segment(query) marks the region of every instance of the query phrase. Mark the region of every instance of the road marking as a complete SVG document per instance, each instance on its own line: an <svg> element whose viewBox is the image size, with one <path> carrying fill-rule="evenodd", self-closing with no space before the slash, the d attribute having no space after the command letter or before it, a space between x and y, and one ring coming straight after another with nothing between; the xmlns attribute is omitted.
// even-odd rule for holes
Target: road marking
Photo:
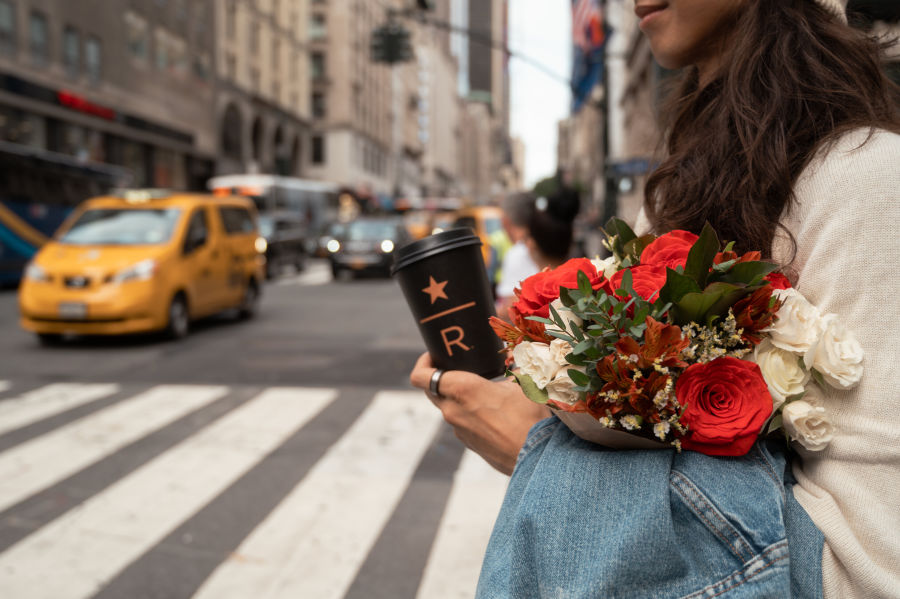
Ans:
<svg viewBox="0 0 900 599"><path fill-rule="evenodd" d="M193 599L244 599L257 596L272 599L307 597L325 599L342 597L404 492L418 463L438 429L442 416L429 402L421 401L421 392L380 392L361 416L301 482L214 573L199 590Z"/></svg>
<svg viewBox="0 0 900 599"><path fill-rule="evenodd" d="M16 397L0 402L0 434L22 427L47 417L60 413L69 409L115 393L120 389L117 384L69 384L61 383L48 385ZM0 392L4 388L0 381Z"/></svg>
<svg viewBox="0 0 900 599"><path fill-rule="evenodd" d="M417 599L460 599L474 596L482 561L492 528L505 494L509 478L492 468L479 456L467 449L454 479L454 484L429 557L417 595Z"/></svg>
<svg viewBox="0 0 900 599"><path fill-rule="evenodd" d="M331 271L330 264L326 262L308 262L305 270L297 275L276 279L275 284L283 286L290 285L295 285L312 286L325 284L331 282L333 278Z"/></svg>
<svg viewBox="0 0 900 599"><path fill-rule="evenodd" d="M198 386L175 385L155 387L143 393L13 448L0 454L0 512L32 494L117 451L128 444L196 409L225 395L229 388L222 386Z"/></svg>
<svg viewBox="0 0 900 599"><path fill-rule="evenodd" d="M0 596L36 599L78 599L92 596L118 572L146 551L257 463L334 399L337 393L332 390L306 390L271 388L89 500L79 507L41 529L0 556Z"/></svg>

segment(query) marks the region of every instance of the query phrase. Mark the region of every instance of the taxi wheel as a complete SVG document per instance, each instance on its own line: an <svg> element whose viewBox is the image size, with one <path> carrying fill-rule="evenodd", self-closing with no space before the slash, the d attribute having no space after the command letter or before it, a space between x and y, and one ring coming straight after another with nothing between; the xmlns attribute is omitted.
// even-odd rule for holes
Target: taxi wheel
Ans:
<svg viewBox="0 0 900 599"><path fill-rule="evenodd" d="M243 319L247 319L251 318L256 314L260 297L258 286L255 280L251 279L244 290L244 294L238 309L239 317Z"/></svg>
<svg viewBox="0 0 900 599"><path fill-rule="evenodd" d="M48 346L59 345L62 341L62 335L57 333L38 333L37 336L39 341L41 345Z"/></svg>
<svg viewBox="0 0 900 599"><path fill-rule="evenodd" d="M186 299L182 293L178 293L173 299L169 306L168 315L168 324L166 330L167 336L171 339L180 339L186 337L189 331L190 325L190 319Z"/></svg>

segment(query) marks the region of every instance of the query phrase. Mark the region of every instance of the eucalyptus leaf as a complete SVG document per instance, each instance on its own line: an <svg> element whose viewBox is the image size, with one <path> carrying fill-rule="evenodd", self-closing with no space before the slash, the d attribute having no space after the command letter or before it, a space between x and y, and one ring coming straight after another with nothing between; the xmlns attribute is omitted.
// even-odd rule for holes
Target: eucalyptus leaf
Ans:
<svg viewBox="0 0 900 599"><path fill-rule="evenodd" d="M771 420L768 428L766 433L771 433L777 430L783 426L783 416L780 412L774 416Z"/></svg>
<svg viewBox="0 0 900 599"><path fill-rule="evenodd" d="M759 283L765 276L778 269L779 265L767 262L757 261L751 261L736 264L725 273L716 273L715 280L723 282L738 283L749 285L754 285Z"/></svg>
<svg viewBox="0 0 900 599"><path fill-rule="evenodd" d="M577 354L581 354L589 348L593 346L593 339L584 339L577 344L576 344L572 350L572 353Z"/></svg>
<svg viewBox="0 0 900 599"><path fill-rule="evenodd" d="M586 387L590 385L591 380L589 376L583 372L573 369L568 369L567 372L568 375L576 385Z"/></svg>
<svg viewBox="0 0 900 599"><path fill-rule="evenodd" d="M525 395L533 402L541 404L545 404L549 401L549 396L546 390L539 388L534 382L530 376L520 373L513 373L513 374Z"/></svg>
<svg viewBox="0 0 900 599"><path fill-rule="evenodd" d="M657 238L653 235L645 235L631 240L624 244L623 248L626 255L636 264L640 262L640 258L645 248L653 242Z"/></svg>

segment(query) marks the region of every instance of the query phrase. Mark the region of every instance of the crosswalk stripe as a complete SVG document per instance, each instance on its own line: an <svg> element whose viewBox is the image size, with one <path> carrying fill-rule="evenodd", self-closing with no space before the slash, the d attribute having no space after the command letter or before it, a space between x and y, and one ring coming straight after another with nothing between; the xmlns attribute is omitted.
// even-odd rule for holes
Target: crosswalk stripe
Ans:
<svg viewBox="0 0 900 599"><path fill-rule="evenodd" d="M454 479L454 484L417 595L417 599L459 599L473 597L482 561L493 524L505 494L509 478L490 467L483 459L467 449Z"/></svg>
<svg viewBox="0 0 900 599"><path fill-rule="evenodd" d="M381 529L396 506L418 463L439 427L441 414L417 392L380 392L355 423L282 502L244 541L230 559L222 564L199 590L193 599L244 599L251 596L272 599L307 597L322 599L342 597Z"/></svg>
<svg viewBox="0 0 900 599"><path fill-rule="evenodd" d="M0 402L0 434L13 430L69 409L112 394L120 390L117 384L70 384L60 383L49 385L13 398ZM0 392L5 388L0 380Z"/></svg>
<svg viewBox="0 0 900 599"><path fill-rule="evenodd" d="M223 386L201 386L174 385L154 387L148 391L20 445L0 454L0 511L57 481L113 453L129 443L226 394L228 389Z"/></svg>
<svg viewBox="0 0 900 599"><path fill-rule="evenodd" d="M253 466L335 398L333 390L310 390L299 402L295 390L269 389L91 499L0 555L0 596L55 599L61 597L76 599L92 596L119 571Z"/></svg>

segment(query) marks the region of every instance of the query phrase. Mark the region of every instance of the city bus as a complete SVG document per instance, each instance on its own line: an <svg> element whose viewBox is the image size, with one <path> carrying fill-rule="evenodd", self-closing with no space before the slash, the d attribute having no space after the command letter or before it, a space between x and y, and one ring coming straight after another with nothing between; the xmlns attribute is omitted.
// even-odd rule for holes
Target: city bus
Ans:
<svg viewBox="0 0 900 599"><path fill-rule="evenodd" d="M131 180L130 170L109 165L83 162L69 156L12 143L0 141L0 287L18 284L26 264L56 231L75 206L87 198L102 195L117 187L125 187Z"/></svg>

